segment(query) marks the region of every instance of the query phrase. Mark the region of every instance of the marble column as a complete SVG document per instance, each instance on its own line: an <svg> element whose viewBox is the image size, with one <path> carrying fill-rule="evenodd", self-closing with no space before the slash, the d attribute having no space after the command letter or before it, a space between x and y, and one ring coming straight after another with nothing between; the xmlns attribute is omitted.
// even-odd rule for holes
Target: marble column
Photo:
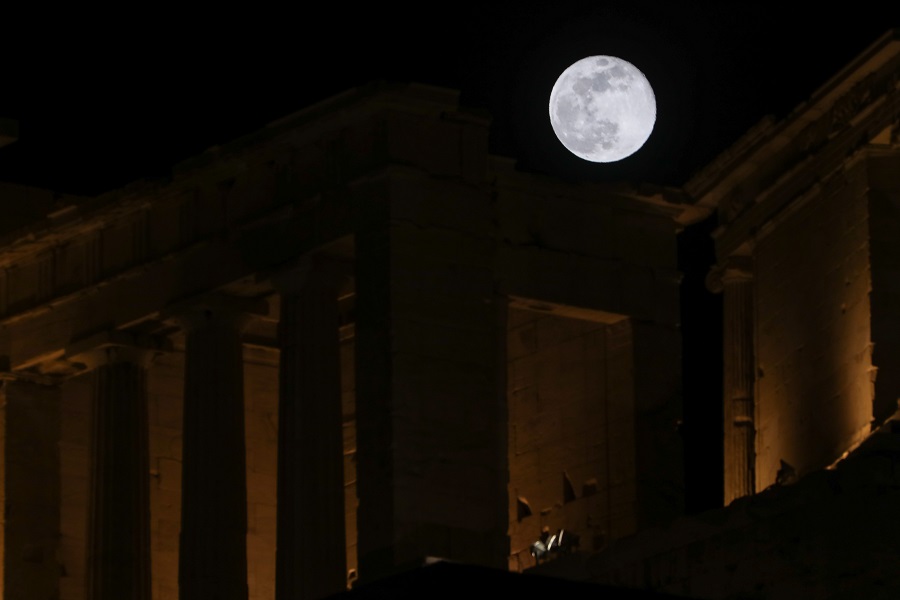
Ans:
<svg viewBox="0 0 900 600"><path fill-rule="evenodd" d="M724 482L724 502L726 506L734 499L755 493L755 416L754 387L755 379L752 264L750 257L730 257L721 273L721 287L724 296L723 351Z"/></svg>
<svg viewBox="0 0 900 600"><path fill-rule="evenodd" d="M60 471L59 452L60 430L60 388L56 385L45 385L17 379L11 373L0 376L0 392L2 423L3 542L2 555L2 598L55 598L59 596L60 566L57 559L60 533Z"/></svg>
<svg viewBox="0 0 900 600"><path fill-rule="evenodd" d="M366 228L355 236L355 324L357 459L359 581L363 585L432 556L499 569L509 568L509 481L506 370L506 300L498 291L491 260L488 225L461 234L405 221L379 221L383 214L372 211ZM427 190L414 196L390 197L386 203L428 198ZM421 208L427 214L427 201Z"/></svg>
<svg viewBox="0 0 900 600"><path fill-rule="evenodd" d="M179 587L181 600L246 600L248 596L246 543L247 527L247 499L243 383L243 356L240 335L246 316L224 301L207 304L182 313L179 320L185 331L185 353L182 491L182 515L179 556Z"/></svg>
<svg viewBox="0 0 900 600"><path fill-rule="evenodd" d="M338 289L342 276L340 264L315 260L303 267L281 275L272 281L282 294L279 333L281 354L279 411L276 579L276 599L315 600L346 589L346 551L339 330Z"/></svg>
<svg viewBox="0 0 900 600"><path fill-rule="evenodd" d="M131 347L108 346L90 353L95 360L90 375L93 379L93 410L92 467L88 545L88 600L150 600L150 578L149 495L149 461L146 370L156 352Z"/></svg>

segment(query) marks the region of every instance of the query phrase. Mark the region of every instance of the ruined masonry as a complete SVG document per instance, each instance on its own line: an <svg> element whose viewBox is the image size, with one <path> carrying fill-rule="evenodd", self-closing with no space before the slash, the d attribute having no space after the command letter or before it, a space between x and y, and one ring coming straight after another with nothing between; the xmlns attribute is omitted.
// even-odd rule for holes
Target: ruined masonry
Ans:
<svg viewBox="0 0 900 600"><path fill-rule="evenodd" d="M142 181L92 198L73 197L0 184L0 201L9 217L0 228L0 357L2 372L3 599L317 599L435 557L518 571L534 565L528 548L545 527L572 531L588 551L681 514L679 280L675 254L677 230L711 213L676 189L568 184L517 171L511 159L488 155L488 120L460 109L455 91L413 85L352 90L173 167L167 181Z"/></svg>

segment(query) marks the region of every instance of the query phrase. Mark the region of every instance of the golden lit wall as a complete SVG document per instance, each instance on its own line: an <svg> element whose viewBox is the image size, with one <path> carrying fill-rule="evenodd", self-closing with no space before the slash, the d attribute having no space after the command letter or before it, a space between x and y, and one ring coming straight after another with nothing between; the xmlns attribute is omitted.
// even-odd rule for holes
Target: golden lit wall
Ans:
<svg viewBox="0 0 900 600"><path fill-rule="evenodd" d="M248 520L247 546L248 584L250 599L273 600L275 593L276 503L277 491L278 377L277 365L250 362L245 349L245 414Z"/></svg>
<svg viewBox="0 0 900 600"><path fill-rule="evenodd" d="M865 169L858 164L816 191L805 202L760 238L755 252L757 395L757 440L756 485L758 491L774 484L783 459L798 475L828 465L869 431L872 414L872 402L869 288L870 284L867 207Z"/></svg>
<svg viewBox="0 0 900 600"><path fill-rule="evenodd" d="M609 540L634 532L636 491L633 374L630 323L625 320L612 325L510 307L508 321L509 494L510 569L519 571L535 564L528 547L538 539L544 525L554 534L559 528L578 534L582 550L600 549Z"/></svg>
<svg viewBox="0 0 900 600"><path fill-rule="evenodd" d="M176 600L178 596L178 550L181 508L181 474L183 414L182 410L184 355L180 352L160 356L149 369L147 379L148 397L150 460L150 515L152 592L154 600Z"/></svg>

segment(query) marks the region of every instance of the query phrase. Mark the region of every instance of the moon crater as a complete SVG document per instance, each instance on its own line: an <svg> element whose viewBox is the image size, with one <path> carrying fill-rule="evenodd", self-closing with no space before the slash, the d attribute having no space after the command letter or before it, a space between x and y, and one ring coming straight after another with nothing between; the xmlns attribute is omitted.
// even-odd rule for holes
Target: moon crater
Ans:
<svg viewBox="0 0 900 600"><path fill-rule="evenodd" d="M650 136L656 119L656 103L652 88L643 73L630 63L613 56L593 56L579 60L562 73L552 89L549 106L551 125L560 142L575 155L593 162L615 162L637 152Z"/></svg>

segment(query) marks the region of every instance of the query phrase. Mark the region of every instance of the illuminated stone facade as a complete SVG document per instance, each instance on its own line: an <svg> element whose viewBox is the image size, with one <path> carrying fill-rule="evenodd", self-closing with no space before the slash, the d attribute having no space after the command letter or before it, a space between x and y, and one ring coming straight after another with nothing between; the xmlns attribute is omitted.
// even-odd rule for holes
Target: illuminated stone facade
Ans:
<svg viewBox="0 0 900 600"><path fill-rule="evenodd" d="M764 121L685 186L701 205L718 207L719 227L714 234L718 264L708 279L713 290L725 292L725 402L726 504L735 498L830 465L857 444L896 410L900 386L891 366L898 355L896 309L892 307L896 240L900 231L892 202L900 185L896 170L900 156L896 151L900 67L900 42L891 32L820 89L783 122ZM748 422L756 435L752 453L732 441L745 435ZM739 471L754 473L752 490L731 475ZM747 397L748 409L736 409Z"/></svg>
<svg viewBox="0 0 900 600"><path fill-rule="evenodd" d="M900 591L900 532L892 515L900 494L900 431L898 362L900 358L900 314L897 283L900 253L900 31L890 31L779 123L767 118L685 185L700 206L717 209L719 226L714 233L717 263L706 280L711 290L723 293L725 507L636 534L573 566L573 562L546 565L545 570L583 579L705 598L894 598Z"/></svg>
<svg viewBox="0 0 900 600"><path fill-rule="evenodd" d="M576 531L587 549L674 517L682 512L680 417L680 347L675 232L704 215L675 190L567 184L518 172L510 161L487 154L488 121L458 109L455 92L410 85L352 91L176 166L168 180L139 182L94 198L61 197L13 186L0 188L5 203L32 196L34 210L0 231L0 358L3 362L3 598L117 598L317 598L435 556L506 569L531 567L527 546L545 526Z"/></svg>

